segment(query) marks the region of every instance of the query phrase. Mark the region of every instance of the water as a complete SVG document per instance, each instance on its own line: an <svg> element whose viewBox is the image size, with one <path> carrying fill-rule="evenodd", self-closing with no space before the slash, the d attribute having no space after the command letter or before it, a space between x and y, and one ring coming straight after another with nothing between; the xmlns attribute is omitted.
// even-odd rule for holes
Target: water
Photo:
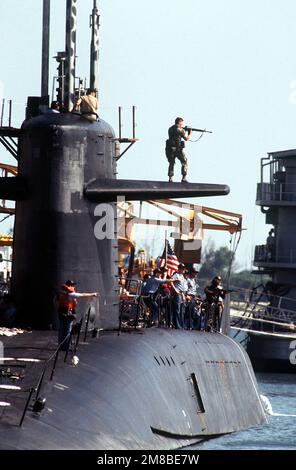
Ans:
<svg viewBox="0 0 296 470"><path fill-rule="evenodd" d="M258 382L260 394L265 395L271 403L274 415L268 417L268 423L264 425L211 440L197 446L195 449L202 450L296 450L296 374L256 374Z"/></svg>

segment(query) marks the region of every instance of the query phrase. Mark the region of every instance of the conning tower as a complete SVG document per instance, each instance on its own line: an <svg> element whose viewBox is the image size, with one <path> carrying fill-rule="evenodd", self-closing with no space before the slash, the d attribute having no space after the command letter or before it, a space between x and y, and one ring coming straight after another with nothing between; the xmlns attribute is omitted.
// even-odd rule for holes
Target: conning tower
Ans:
<svg viewBox="0 0 296 470"><path fill-rule="evenodd" d="M17 201L14 240L12 290L21 322L40 328L49 328L56 323L53 313L53 299L61 284L67 279L76 279L79 290L100 292L99 300L92 302L93 318L101 328L116 328L118 324L118 247L116 237L116 212L114 238L98 239L94 233L95 224L107 214L102 210L99 215L94 215L97 203L111 203L109 210L119 195L134 200L223 195L230 191L227 185L165 183L153 181L116 180L116 161L118 154L118 141L112 128L100 117L97 122L91 122L78 113L71 112L76 98L82 91L75 86L77 7L77 0L66 0L66 37L65 52L59 53L57 57L59 63L58 96L64 99L63 113L48 113L48 67L50 26L50 0L44 0L43 29L43 46L42 97L29 97L25 121L19 133L18 163L18 176L14 178L0 178L0 197ZM91 25L90 84L98 87L98 39L99 17L97 0L94 0Z"/></svg>

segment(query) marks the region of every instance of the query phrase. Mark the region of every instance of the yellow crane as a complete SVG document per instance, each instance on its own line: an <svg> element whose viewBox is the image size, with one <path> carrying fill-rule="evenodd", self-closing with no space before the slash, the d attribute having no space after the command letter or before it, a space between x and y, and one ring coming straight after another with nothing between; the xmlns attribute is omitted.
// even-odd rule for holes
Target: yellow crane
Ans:
<svg viewBox="0 0 296 470"><path fill-rule="evenodd" d="M144 203L155 207L170 216L170 220L146 218L142 216L142 201L140 204L140 210L138 215L135 213L133 204L129 202L125 202L119 208L121 216L121 229L119 232L119 266L121 266L121 260L124 255L133 253L135 249L133 238L133 227L137 224L149 226L168 227L172 227L172 237L188 242L193 242L196 240L202 240L204 230L211 230L226 231L232 235L242 231L242 216L241 214L205 206L169 199L165 200L149 200ZM200 252L200 247L198 255L196 245L192 244L192 249L191 253L187 245L188 257L192 259L190 262L199 262ZM179 245L179 249L182 249L182 245ZM124 231L121 230L125 227Z"/></svg>
<svg viewBox="0 0 296 470"><path fill-rule="evenodd" d="M13 243L13 237L10 235L4 234L0 234L0 247L2 247L6 246L11 247Z"/></svg>

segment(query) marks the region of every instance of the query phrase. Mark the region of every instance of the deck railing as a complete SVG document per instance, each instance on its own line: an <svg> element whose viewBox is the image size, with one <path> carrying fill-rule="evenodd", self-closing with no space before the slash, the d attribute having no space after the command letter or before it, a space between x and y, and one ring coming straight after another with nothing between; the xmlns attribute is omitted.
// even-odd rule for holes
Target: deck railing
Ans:
<svg viewBox="0 0 296 470"><path fill-rule="evenodd" d="M296 184L290 183L283 183L277 182L275 183L259 183L257 186L257 195L256 200L259 202L296 202Z"/></svg>
<svg viewBox="0 0 296 470"><path fill-rule="evenodd" d="M37 381L36 385L25 389L11 385L0 385L0 392L6 391L5 392L12 396L16 393L23 393L28 395L25 405L23 409L19 425L22 426L33 396L35 393L35 404L41 397L41 393L46 375L49 375L49 381L53 380L57 365L59 356L65 343L67 343L67 347L65 351L64 362L66 362L69 354L70 346L73 343L72 355L75 356L78 349L83 324L85 321L85 330L84 341L86 340L90 319L91 308L89 307L86 317L82 317L80 321L76 324L74 326L71 331L57 347L48 359L44 363L40 374ZM42 362L38 359L28 359L21 361L25 363L28 362ZM18 359L14 359L17 363L21 358ZM73 337L75 341L71 341Z"/></svg>
<svg viewBox="0 0 296 470"><path fill-rule="evenodd" d="M292 248L284 250L281 250L280 255L274 250L276 249L272 249L266 245L256 245L255 250L254 263L267 263L290 264L296 264L296 249Z"/></svg>

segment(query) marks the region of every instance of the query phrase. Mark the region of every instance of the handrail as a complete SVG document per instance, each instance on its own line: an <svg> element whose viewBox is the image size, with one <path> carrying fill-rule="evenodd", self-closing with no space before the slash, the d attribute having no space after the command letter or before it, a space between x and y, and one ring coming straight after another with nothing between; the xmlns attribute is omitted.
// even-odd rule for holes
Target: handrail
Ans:
<svg viewBox="0 0 296 470"><path fill-rule="evenodd" d="M254 290L255 289L250 289L238 287L231 285L230 287L236 290L233 294L232 292L232 297L234 296L235 292L239 294L240 292L246 294L244 295L248 295L248 299L245 300L246 303L250 303L254 304L255 303L258 305L266 306L262 301L256 302L252 300L250 302L250 294L259 295L264 294L266 297L266 301L271 302L271 300L273 300L277 299L279 304L283 302L284 301L295 302L295 312L296 310L296 300L293 298L281 295L273 294L267 293L269 292L264 292L258 288ZM239 300L232 300L232 302L235 301L241 301Z"/></svg>
<svg viewBox="0 0 296 470"><path fill-rule="evenodd" d="M81 327L82 329L83 316L80 321L75 325L75 329L73 328L71 329L69 341L68 341L66 353L64 359L64 363L66 363L68 357L69 349L72 337L76 332L77 336L77 337L73 353L73 357L75 355L78 347L78 342L80 337Z"/></svg>
<svg viewBox="0 0 296 470"><path fill-rule="evenodd" d="M90 319L91 307L89 307L87 315L86 323L86 327L84 335L84 342L86 342L88 330L89 323Z"/></svg>
<svg viewBox="0 0 296 470"><path fill-rule="evenodd" d="M5 100L5 98L2 99L2 104L0 116L0 127L3 127L4 120L5 114L5 102L7 101L8 103L8 113L7 117L8 123L8 127L11 128L12 120L12 102L11 98L10 100Z"/></svg>
<svg viewBox="0 0 296 470"><path fill-rule="evenodd" d="M124 284L119 282L119 284L124 288L127 284L130 288L130 284L132 283L135 283L137 287L136 290L136 292L131 294L132 295L138 296L140 295L143 283L143 281L139 279L129 278L117 276L118 281L125 281L125 283Z"/></svg>
<svg viewBox="0 0 296 470"><path fill-rule="evenodd" d="M284 183L280 182L270 183L264 183L266 182L257 184L257 192L256 201L268 201L273 202L271 201L296 202L296 183Z"/></svg>
<svg viewBox="0 0 296 470"><path fill-rule="evenodd" d="M83 320L83 316L78 324L78 328L76 341L73 353L73 355L77 355L76 354L78 348L80 337L82 326ZM89 307L89 311L90 313L90 309Z"/></svg>
<svg viewBox="0 0 296 470"><path fill-rule="evenodd" d="M119 318L118 335L119 337L121 330L122 332L122 319L124 311L124 306L128 303L133 303L136 307L136 315L135 319L134 328L136 330L139 323L141 305L140 304L141 298L145 297L140 294L132 295L132 299L128 298L129 299L121 299L119 303L120 307L119 314Z"/></svg>
<svg viewBox="0 0 296 470"><path fill-rule="evenodd" d="M296 325L293 323L286 323L280 322L273 320L267 320L263 318L250 316L245 317L242 315L231 315L231 319L235 320L234 325L236 325L240 323L238 322L242 319L247 322L248 321L261 323L272 324L281 327L285 327L291 330L292 330L296 331ZM251 312L252 311L248 312L251 313Z"/></svg>
<svg viewBox="0 0 296 470"><path fill-rule="evenodd" d="M65 356L64 362L66 362L68 355L71 338L73 335L73 327L71 331L58 346L54 352L48 359L45 363L40 378L38 382L38 386L34 388L32 393L31 392L26 406L25 411L27 411L32 394L35 391L36 393L35 397L35 401L37 401L40 395L40 393L48 366L51 361L54 360L53 366L51 372L50 379L48 380L52 381L53 379L59 354L63 345L68 341L68 344ZM80 338L80 333L83 317L79 323L79 336ZM21 420L20 427L25 417L26 412L24 412ZM75 354L77 350L79 338L76 342L75 349Z"/></svg>
<svg viewBox="0 0 296 470"><path fill-rule="evenodd" d="M23 412L19 425L19 427L21 427L23 423L25 417L31 400L33 393L36 390L33 388L31 388L30 391L28 398L26 402L25 408L24 408Z"/></svg>
<svg viewBox="0 0 296 470"><path fill-rule="evenodd" d="M280 256L277 252L274 247L270 247L266 245L255 245L255 253L254 260L256 264L256 262L271 263L296 264L296 249L292 248L283 250L281 250Z"/></svg>
<svg viewBox="0 0 296 470"><path fill-rule="evenodd" d="M61 343L59 343L57 347L53 353L45 362L38 380L36 386L25 390L19 390L19 392L25 393L29 392L29 393L19 424L20 428L21 427L25 418L33 394L35 391L35 401L37 401L39 397L47 369L52 360L54 361L49 380L52 381L54 376L55 369L62 346L68 341L68 346L66 351L64 363L66 360L68 355L70 342L72 337L74 333L72 328L71 332L67 335ZM74 354L76 354L78 347L83 320L83 316L78 324L77 337L74 349Z"/></svg>
<svg viewBox="0 0 296 470"><path fill-rule="evenodd" d="M296 314L295 310L293 310L286 308L270 305L267 301L266 303L260 302L251 302L235 300L231 300L231 307L239 311L243 310L239 307L243 307L245 311L249 311L248 310L253 313L262 313L263 310L266 317L267 316L272 317L274 314L276 318L276 313L280 312L284 314L284 316L291 315L291 316L295 316ZM267 309L271 312L266 312L266 308ZM248 306L252 306L251 310ZM254 306L259 308L254 309ZM244 304L242 306L240 304Z"/></svg>
<svg viewBox="0 0 296 470"><path fill-rule="evenodd" d="M54 353L53 353L45 363L43 370L39 379L38 384L36 388L36 400L38 399L47 368L49 363L54 359L55 359L54 364L55 367L55 365L57 361L56 358L58 355L64 343L69 340L71 334L70 332L58 346ZM51 379L52 381L54 368L53 366L53 369L51 375Z"/></svg>

